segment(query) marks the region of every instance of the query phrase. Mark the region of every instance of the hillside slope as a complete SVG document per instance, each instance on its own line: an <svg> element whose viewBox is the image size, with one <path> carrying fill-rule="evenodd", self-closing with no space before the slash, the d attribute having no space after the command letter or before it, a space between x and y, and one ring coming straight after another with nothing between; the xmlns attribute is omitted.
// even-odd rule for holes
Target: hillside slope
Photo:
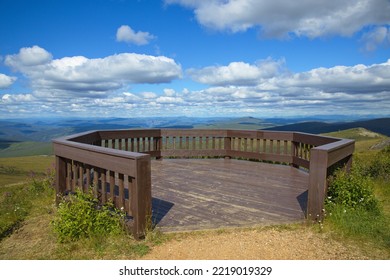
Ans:
<svg viewBox="0 0 390 280"><path fill-rule="evenodd" d="M347 122L337 123L315 122L305 122L297 123L269 128L264 130L285 131L299 131L301 132L318 134L350 129L360 127L378 133L388 136L390 136L390 118L382 118L380 119L376 119L364 121Z"/></svg>

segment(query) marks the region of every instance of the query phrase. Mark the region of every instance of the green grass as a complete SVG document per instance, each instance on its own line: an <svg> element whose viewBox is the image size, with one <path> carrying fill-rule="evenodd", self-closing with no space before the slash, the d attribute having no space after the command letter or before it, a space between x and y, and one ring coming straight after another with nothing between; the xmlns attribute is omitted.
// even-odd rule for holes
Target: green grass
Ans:
<svg viewBox="0 0 390 280"><path fill-rule="evenodd" d="M51 155L53 154L52 149L52 143L44 142L17 142L9 144L9 147L0 150L0 158L15 157L20 157L42 155Z"/></svg>
<svg viewBox="0 0 390 280"><path fill-rule="evenodd" d="M351 129L329 133L323 135L341 138L352 139L356 141L355 146L355 153L370 153L370 148L376 144L377 144L389 138L388 137L380 134L369 131L363 128L355 128Z"/></svg>
<svg viewBox="0 0 390 280"><path fill-rule="evenodd" d="M359 182L351 180L349 182L350 186L346 185L344 180L342 184L351 190L350 196L344 192L344 201L326 206L327 212L323 225L323 229L331 233L335 236L347 242L357 242L368 252L371 250L382 250L389 259L390 257L390 173L390 148L378 151L360 151L355 155L352 176L360 176L361 178ZM374 205L365 205L366 200L358 197L353 198L358 202L352 208L351 203L344 202L346 197L348 201L359 192L354 187L361 187L364 185L366 191L359 194L369 198L367 191L371 190L377 203ZM370 140L356 140L359 142L372 141ZM330 188L333 188L331 183Z"/></svg>
<svg viewBox="0 0 390 280"><path fill-rule="evenodd" d="M50 224L56 217L57 209L54 204L55 198L54 190L48 185L42 188L39 180L43 179L48 168L52 167L54 157L35 156L34 157L0 158L0 237L0 259L136 259L148 254L154 247L178 236L163 234L157 231L150 231L145 240L139 242L134 240L132 236L127 234L115 235L103 238L98 236L83 238L77 241L60 243ZM374 193L379 202L381 212L366 211L362 209L351 209L339 206L335 206L327 215L321 227L321 231L326 232L332 238L357 245L373 258L383 258L390 259L390 186L389 181L383 178L372 178L371 181ZM377 137L363 136L359 130L343 132L336 132L337 138L341 135L356 139L359 149L355 155L354 163L364 163L368 166L378 159L379 151L367 150L373 141L377 142L387 138L381 136ZM30 175L32 171L42 179L34 181ZM11 185L21 181L25 183ZM19 234L11 234L17 230ZM217 230L216 235L220 234Z"/></svg>
<svg viewBox="0 0 390 280"><path fill-rule="evenodd" d="M0 158L0 193L2 187L6 185L18 183L30 179L31 175L34 174L34 176L43 176L47 173L48 169L54 169L54 156L25 156L27 157L4 158Z"/></svg>

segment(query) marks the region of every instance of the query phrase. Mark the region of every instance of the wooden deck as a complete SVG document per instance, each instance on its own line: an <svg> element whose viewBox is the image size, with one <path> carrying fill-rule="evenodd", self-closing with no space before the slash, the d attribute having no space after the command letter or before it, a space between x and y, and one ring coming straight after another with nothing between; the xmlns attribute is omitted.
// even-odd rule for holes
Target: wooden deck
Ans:
<svg viewBox="0 0 390 280"><path fill-rule="evenodd" d="M306 210L308 182L309 177L307 172L288 166L230 159L165 159L161 161L152 161L152 195L153 221L157 228L164 232L197 230L245 226L278 224L301 221L304 219Z"/></svg>

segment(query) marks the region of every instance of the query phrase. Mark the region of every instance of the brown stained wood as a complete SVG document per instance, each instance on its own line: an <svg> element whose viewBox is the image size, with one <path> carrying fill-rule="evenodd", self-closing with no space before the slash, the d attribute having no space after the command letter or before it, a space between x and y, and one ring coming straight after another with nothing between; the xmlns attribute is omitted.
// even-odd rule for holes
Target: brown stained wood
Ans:
<svg viewBox="0 0 390 280"><path fill-rule="evenodd" d="M99 173L100 173L98 169L96 168L94 168L93 175L93 192L96 198L97 197L98 197L99 181Z"/></svg>
<svg viewBox="0 0 390 280"><path fill-rule="evenodd" d="M120 209L125 206L125 199L124 182L124 176L123 174L119 174L118 177L118 183L119 193L117 203L117 207Z"/></svg>
<svg viewBox="0 0 390 280"><path fill-rule="evenodd" d="M110 170L108 173L109 175L109 179L110 193L109 198L111 201L111 202L115 204L116 199L115 190L115 172Z"/></svg>
<svg viewBox="0 0 390 280"><path fill-rule="evenodd" d="M65 159L60 157L56 156L55 165L56 163L56 178L55 182L56 182L55 186L57 194L61 194L65 192L67 184L67 163ZM56 204L58 205L60 202L60 196L56 196Z"/></svg>
<svg viewBox="0 0 390 280"><path fill-rule="evenodd" d="M56 155L71 159L105 169L109 169L115 166L116 170L121 173L125 174L134 175L135 169L135 159L141 157L145 157L146 155L138 153L131 153L124 151L102 148L104 147L88 146L89 147L81 146L84 148L81 149L76 146L70 146L58 144L54 143L54 152ZM82 145L86 145L77 143L75 144Z"/></svg>
<svg viewBox="0 0 390 280"><path fill-rule="evenodd" d="M68 159L66 159L66 190L71 190L72 182L72 161Z"/></svg>
<svg viewBox="0 0 390 280"><path fill-rule="evenodd" d="M101 199L102 203L106 203L107 201L107 188L106 190L107 183L107 179L106 174L107 176L107 170L102 170L101 175Z"/></svg>
<svg viewBox="0 0 390 280"><path fill-rule="evenodd" d="M296 172L305 173L301 170L287 166L276 172L277 166L270 168L258 163L241 161L239 165L224 162L223 166L209 164L209 160L203 160L202 164L186 169L187 163L194 164L193 160L182 162L163 176L164 180L170 180L170 191L174 190L176 202L186 208L175 217L181 224L186 224L185 210L195 210L190 199L198 199L200 207L195 208L198 214L193 219L199 222L203 221L202 214L206 217L210 216L210 209L216 213L222 212L218 219L230 225L233 216L239 221L245 221L255 213L259 212L256 207L261 205L262 219L273 221L284 221L286 217L296 217L296 206L286 201L291 198L291 189L298 190L295 184L309 186L309 203L308 212L313 218L320 217L326 190L326 179L328 167L336 163L347 163L347 170L350 165L354 148L354 141L295 132L222 130L146 130L94 131L60 138L53 141L57 167L56 184L57 194L68 188L73 191L77 188L86 189L91 170L94 170L94 179L95 195L99 196L98 189L102 191L101 200L106 193L106 181L110 182L109 196L118 207L123 207L133 215L133 230L135 238L141 238L147 226L147 218L151 211L151 181L150 156L158 158L162 156L197 157L220 157L241 158L288 163L295 167L302 167L310 169L310 179L305 175L303 185L302 178ZM160 220L167 215L174 204L158 199L165 213ZM306 201L300 193L298 201L302 212ZM125 198L124 188L128 187L130 194L129 199ZM245 164L256 164L261 169L253 169ZM131 183L125 182L123 178L131 178ZM116 184L119 191L117 198L115 192ZM223 197L214 197L220 191ZM213 225L217 221L208 221L209 225ZM223 185L223 190L218 188L218 184ZM127 152L130 140L130 152ZM159 172L164 174L163 167Z"/></svg>
<svg viewBox="0 0 390 280"><path fill-rule="evenodd" d="M308 174L293 167L237 160L213 159L206 160L202 159L197 160L179 159L166 159L162 161L152 161L152 184L154 203L153 208L155 220L158 216L160 220L157 227L164 231L181 231L236 226L248 226L301 221L305 218L304 193L308 187ZM298 199L301 195L301 204ZM284 176L280 176L282 172Z"/></svg>

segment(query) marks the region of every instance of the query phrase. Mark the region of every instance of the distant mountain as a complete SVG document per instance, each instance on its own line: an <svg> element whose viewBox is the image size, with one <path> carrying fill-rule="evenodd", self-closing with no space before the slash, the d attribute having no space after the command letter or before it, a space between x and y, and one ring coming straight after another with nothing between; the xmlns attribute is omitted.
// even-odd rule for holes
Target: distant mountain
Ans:
<svg viewBox="0 0 390 280"><path fill-rule="evenodd" d="M390 118L379 118L381 119L366 120L362 121L344 122L331 123L315 121L311 122L303 122L285 125L272 127L273 128L267 128L264 130L285 131L296 131L316 134L325 133L343 130L360 127L378 133L388 136L390 136Z"/></svg>

